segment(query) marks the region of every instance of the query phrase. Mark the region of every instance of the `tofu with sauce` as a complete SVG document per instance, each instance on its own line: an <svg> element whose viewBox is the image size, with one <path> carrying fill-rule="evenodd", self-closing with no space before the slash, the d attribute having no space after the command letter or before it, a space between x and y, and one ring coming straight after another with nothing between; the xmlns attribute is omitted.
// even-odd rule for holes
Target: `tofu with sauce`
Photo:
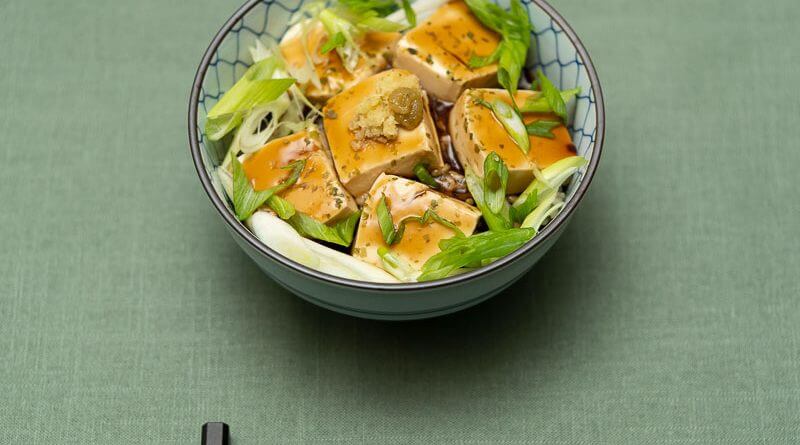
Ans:
<svg viewBox="0 0 800 445"><path fill-rule="evenodd" d="M433 221L423 226L415 221L407 223L404 234L399 242L391 246L385 244L376 214L377 205L383 195L387 197L387 204L395 225L408 216L422 216L426 210L433 209L438 215L455 224L468 236L474 232L481 214L478 209L463 202L443 195L418 182L391 175L382 174L375 182L369 192L369 196L363 211L353 249L353 256L382 268L382 263L377 250L383 245L405 260L418 271L429 258L440 251L438 244L440 240L454 237L455 233L450 229Z"/></svg>
<svg viewBox="0 0 800 445"><path fill-rule="evenodd" d="M405 70L391 69L370 77L331 99L323 109L324 130L336 170L343 185L352 194L357 197L366 192L381 173L385 173L408 177L414 176L413 167L420 162L426 163L431 169L444 166L433 121L430 115L427 96L421 88L417 77Z"/></svg>
<svg viewBox="0 0 800 445"><path fill-rule="evenodd" d="M277 185L289 176L290 171L282 168L296 160L305 159L306 163L296 183L279 195L293 204L298 211L305 213L324 223L332 222L343 218L358 210L355 201L339 182L332 163L318 138L306 131L290 135L270 141L263 148L243 159L242 163L245 174L251 182L255 191L261 191Z"/></svg>
<svg viewBox="0 0 800 445"><path fill-rule="evenodd" d="M492 30L484 26L471 12L465 3L459 0L449 2L440 7L425 21L405 34L399 41L395 49L394 66L408 70L419 77L424 89L438 99L454 102L465 88L488 87L497 85L497 63L478 68L470 68L469 61L472 56L488 56L496 49L500 41L500 36Z"/></svg>
<svg viewBox="0 0 800 445"><path fill-rule="evenodd" d="M283 57L287 64L296 69L304 67L308 62L307 53L314 62L313 67L320 80L320 85L316 85L310 81L305 84L305 95L311 100L318 103L323 103L336 94L366 78L387 68L388 64L388 58L401 34L394 32L366 32L359 43L362 54L356 67L352 73L346 70L339 55L336 51L331 51L326 54L322 54L318 51L328 41L328 35L321 23L317 22L309 26L304 40L301 27L297 25L289 30L279 45Z"/></svg>
<svg viewBox="0 0 800 445"><path fill-rule="evenodd" d="M449 129L455 151L462 165L482 175L484 159L493 151L501 157L509 171L507 194L514 194L522 192L534 178L534 166L543 169L561 159L577 154L568 129L562 124L551 130L556 138L552 139L529 135L530 149L527 155L518 147L490 109L474 102L475 96L488 102L498 98L511 105L510 95L507 91L498 89L472 89L464 92L453 107L449 119ZM559 120L553 113L524 113L523 120L526 124L539 119ZM528 90L518 90L515 99L520 106L526 99L541 93Z"/></svg>

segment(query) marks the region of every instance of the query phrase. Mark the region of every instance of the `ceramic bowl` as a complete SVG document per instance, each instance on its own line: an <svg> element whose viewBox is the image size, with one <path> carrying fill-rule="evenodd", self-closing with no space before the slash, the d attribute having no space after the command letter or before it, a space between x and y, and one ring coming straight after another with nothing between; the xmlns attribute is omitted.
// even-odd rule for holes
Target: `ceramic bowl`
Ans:
<svg viewBox="0 0 800 445"><path fill-rule="evenodd" d="M189 107L188 126L191 154L202 185L234 239L267 275L297 295L317 305L339 312L364 318L401 320L434 317L467 308L498 294L528 272L556 241L563 231L584 195L598 166L604 135L604 110L602 94L596 72L585 48L567 22L544 0L525 2L533 26L534 56L529 58L529 68L541 67L549 78L562 90L581 86L581 92L571 107L572 118L570 128L578 153L591 161L571 181L564 210L533 239L517 251L485 267L457 276L430 282L406 284L381 284L344 279L311 269L286 258L263 244L236 219L225 195L213 172L225 153L224 148L208 142L202 132L207 112L220 97L244 72L251 62L248 49L257 39L266 36L279 40L288 27L290 18L303 4L303 0L251 0L242 6L222 27L210 44L200 64L192 87Z"/></svg>

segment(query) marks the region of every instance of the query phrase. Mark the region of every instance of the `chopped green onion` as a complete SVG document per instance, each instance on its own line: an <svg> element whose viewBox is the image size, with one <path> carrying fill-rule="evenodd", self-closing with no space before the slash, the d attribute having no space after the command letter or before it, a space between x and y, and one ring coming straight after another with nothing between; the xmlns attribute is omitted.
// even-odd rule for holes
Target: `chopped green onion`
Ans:
<svg viewBox="0 0 800 445"><path fill-rule="evenodd" d="M417 23L416 14L409 0L401 0L401 5L405 14L406 18L411 28L415 27Z"/></svg>
<svg viewBox="0 0 800 445"><path fill-rule="evenodd" d="M357 26L363 31L392 32L396 32L405 29L404 25L379 17L376 15L368 15L370 16L363 17L357 22Z"/></svg>
<svg viewBox="0 0 800 445"><path fill-rule="evenodd" d="M510 254L528 241L536 234L536 230L528 228L517 228L497 231L490 231L458 239L454 238L440 241L439 246L442 250L427 260L422 269L422 274L418 277L418 281L425 281L443 278L457 272L460 268L472 265L478 266L487 264L493 260Z"/></svg>
<svg viewBox="0 0 800 445"><path fill-rule="evenodd" d="M490 230L503 230L511 228L512 226L508 207L504 206L501 212L495 213L489 209L484 198L484 191L483 180L467 166L465 173L466 184L475 201L477 206L481 212L484 220L487 224Z"/></svg>
<svg viewBox="0 0 800 445"><path fill-rule="evenodd" d="M296 214L296 210L293 204L287 200L278 196L279 195L273 195L267 200L267 204L280 218L284 220L288 220Z"/></svg>
<svg viewBox="0 0 800 445"><path fill-rule="evenodd" d="M345 241L349 245L352 241L354 237L356 227L360 219L361 215L361 210L357 210L344 219L339 221L333 226L338 233L341 239Z"/></svg>
<svg viewBox="0 0 800 445"><path fill-rule="evenodd" d="M394 225L392 217L387 204L386 196L383 194L376 209L378 221L384 240L387 245L391 245L400 242L404 234L407 223L412 221L417 222L424 227L432 221L442 225L455 232L457 237L464 237L464 234L457 225L439 215L433 209L427 209L422 216L410 216L403 218L397 226Z"/></svg>
<svg viewBox="0 0 800 445"><path fill-rule="evenodd" d="M352 243L355 227L360 216L360 212L356 212L332 226L327 225L304 213L296 211L295 207L287 200L276 195L269 198L268 204L271 209L282 219L287 221L300 235L305 237L329 242L347 247Z"/></svg>
<svg viewBox="0 0 800 445"><path fill-rule="evenodd" d="M235 153L241 152L250 153L260 150L273 136L278 134L280 129L295 119L290 110L293 101L288 93L284 93L272 102L253 108L243 119L229 148ZM267 125L262 124L267 121Z"/></svg>
<svg viewBox="0 0 800 445"><path fill-rule="evenodd" d="M587 163L586 159L580 156L573 156L559 160L546 168L541 173L542 178L534 179L528 186L519 196L512 206L515 221L519 221L524 219L536 208L547 199L556 193L566 180L570 178L580 168ZM537 196L534 200L532 196Z"/></svg>
<svg viewBox="0 0 800 445"><path fill-rule="evenodd" d="M555 216L560 211L564 204L563 200L559 198L559 194L552 190L548 192L548 197L542 200L539 206L525 218L521 225L524 228L531 228L537 231L537 233L546 220Z"/></svg>
<svg viewBox="0 0 800 445"><path fill-rule="evenodd" d="M323 25L328 35L334 43L328 48L327 43L323 48L329 51L335 48L341 59L345 68L349 72L353 72L357 65L361 51L356 41L363 33L371 31L388 32L401 31L405 26L381 17L375 10L369 9L357 2L348 2L353 6L343 5L337 7L324 9L319 12L317 17Z"/></svg>
<svg viewBox="0 0 800 445"><path fill-rule="evenodd" d="M518 147L527 155L530 149L530 143L526 127L520 115L510 106L500 99L494 99L491 103L479 97L473 97L475 103L490 109L495 117L501 124Z"/></svg>
<svg viewBox="0 0 800 445"><path fill-rule="evenodd" d="M492 64L497 62L500 56L502 49L499 45L492 53L486 56L479 56L472 54L468 63L471 68L478 68L483 67L487 65Z"/></svg>
<svg viewBox="0 0 800 445"><path fill-rule="evenodd" d="M373 11L381 17L385 16L395 11L398 7L395 0L339 0L339 3L355 13L361 14L369 11Z"/></svg>
<svg viewBox="0 0 800 445"><path fill-rule="evenodd" d="M492 54L486 57L473 56L470 61L470 66L474 68L497 62L498 66L498 81L510 94L515 107L514 98L519 80L520 74L526 60L531 38L531 26L527 10L519 0L511 0L509 12L488 0L466 0L466 3L475 16L485 25L500 34L502 39L498 46Z"/></svg>
<svg viewBox="0 0 800 445"><path fill-rule="evenodd" d="M524 197L520 196L510 208L510 215L513 222L520 223L524 220L527 215L531 213L538 203L538 191L535 188Z"/></svg>
<svg viewBox="0 0 800 445"><path fill-rule="evenodd" d="M326 42L320 49L320 54L326 54L332 50L339 47L343 46L346 42L345 36L340 31L335 34L326 41Z"/></svg>
<svg viewBox="0 0 800 445"><path fill-rule="evenodd" d="M273 196L296 183L305 165L305 160L296 160L282 168L291 170L288 176L280 183L265 190L255 192L251 183L245 173L242 165L235 156L231 154L231 161L233 172L233 202L236 215L239 220L245 220Z"/></svg>
<svg viewBox="0 0 800 445"><path fill-rule="evenodd" d="M354 24L336 14L333 9L328 8L321 11L318 16L326 31L329 36L341 35L346 41L335 48L348 72L353 72L357 64L360 53L359 47L355 41L359 31Z"/></svg>
<svg viewBox="0 0 800 445"><path fill-rule="evenodd" d="M385 270L401 281L406 282L414 282L419 274L409 263L399 256L385 247L381 245L378 249L378 253L384 270Z"/></svg>
<svg viewBox="0 0 800 445"><path fill-rule="evenodd" d="M527 155L530 149L530 143L525 125L519 113L516 112L515 109L500 99L494 99L490 104L494 115L518 147Z"/></svg>
<svg viewBox="0 0 800 445"><path fill-rule="evenodd" d="M541 92L537 92L537 94L528 98L524 104L520 108L521 113L532 113L536 112L540 113L551 112L553 111L546 98ZM581 89L579 87L569 90L560 91L560 95L564 103L567 103L580 93Z"/></svg>
<svg viewBox="0 0 800 445"><path fill-rule="evenodd" d="M413 170L415 174L419 181L427 185L432 188L437 189L439 188L439 185L434 178L427 169L426 165L422 163L419 163L414 166Z"/></svg>
<svg viewBox="0 0 800 445"><path fill-rule="evenodd" d="M554 113L558 116L565 122L567 121L566 108L566 104L562 97L560 92L544 74L541 69L537 69L537 78L539 79L542 90L542 93L553 113Z"/></svg>
<svg viewBox="0 0 800 445"><path fill-rule="evenodd" d="M238 81L232 86L208 112L205 127L205 133L210 140L219 140L239 125L246 113L254 107L268 103L274 100L284 93L296 80L289 78L271 79L279 63L275 57L269 57L252 65Z"/></svg>
<svg viewBox="0 0 800 445"><path fill-rule="evenodd" d="M430 224L431 220L449 229L455 233L456 237L465 237L465 235L457 225L450 221L442 217L432 209L427 209L421 217L414 216L410 216L403 219L398 226L398 235L396 238L395 242L399 242L404 232L407 223L413 221L417 222L423 226Z"/></svg>
<svg viewBox="0 0 800 445"><path fill-rule="evenodd" d="M528 135L531 135L550 139L554 139L555 135L552 133L552 129L563 124L559 121L545 120L537 120L532 122L525 125Z"/></svg>
<svg viewBox="0 0 800 445"><path fill-rule="evenodd" d="M487 194L486 190L490 188L486 183L486 178L482 178L475 173L470 167L465 168L465 177L467 186L480 211L490 230L501 230L510 229L512 226L509 207L510 207L504 198L498 211L493 211L486 199ZM484 171L489 171L498 167L491 166L498 161L502 164L502 159L498 158L493 158L490 154L484 161ZM497 195L502 194L505 199L505 187L502 183L502 176L500 180L502 190L494 190ZM493 151L492 154L497 155ZM506 168L504 164L502 168Z"/></svg>
<svg viewBox="0 0 800 445"><path fill-rule="evenodd" d="M352 241L342 238L340 234L336 229L329 226L304 213L298 212L287 221L299 234L305 237L325 241L346 247L350 245Z"/></svg>
<svg viewBox="0 0 800 445"><path fill-rule="evenodd" d="M496 214L502 211L504 204L506 204L506 193L509 171L500 157L496 152L491 152L484 161L484 199L488 208L491 212Z"/></svg>
<svg viewBox="0 0 800 445"><path fill-rule="evenodd" d="M384 240L387 245L393 245L397 233L397 229L394 224L391 214L388 208L385 195L383 195L380 200L376 209L376 214L378 221Z"/></svg>

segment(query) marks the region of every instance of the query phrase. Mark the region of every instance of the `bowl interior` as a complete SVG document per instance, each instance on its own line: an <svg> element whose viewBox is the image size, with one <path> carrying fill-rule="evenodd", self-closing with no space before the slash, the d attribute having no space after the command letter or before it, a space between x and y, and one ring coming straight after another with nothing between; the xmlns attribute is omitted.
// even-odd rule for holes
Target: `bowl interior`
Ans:
<svg viewBox="0 0 800 445"><path fill-rule="evenodd" d="M225 24L206 55L207 64L202 64L198 74L201 81L196 104L196 118L192 120L190 131L195 132L202 162L201 176L206 174L219 199L232 215L231 206L214 172L226 153L226 145L207 140L203 133L207 112L246 70L253 61L248 50L259 38L279 40L288 28L291 16L305 3L313 0L252 0L245 5ZM596 94L600 94L592 83L593 69L590 61L584 58L585 51L577 47L578 42L571 30L565 30L565 22L551 7L541 0L525 3L533 26L531 52L528 58L528 69L542 68L549 79L562 90L580 87L582 91L569 106L571 121L569 127L578 153L590 161L587 167L576 174L568 189L566 206L559 218L572 209L570 204L586 179L592 175L585 174L596 166L599 150L595 153L595 144L598 137L598 114ZM499 5L508 7L508 1L500 0ZM548 234L544 230L537 238Z"/></svg>

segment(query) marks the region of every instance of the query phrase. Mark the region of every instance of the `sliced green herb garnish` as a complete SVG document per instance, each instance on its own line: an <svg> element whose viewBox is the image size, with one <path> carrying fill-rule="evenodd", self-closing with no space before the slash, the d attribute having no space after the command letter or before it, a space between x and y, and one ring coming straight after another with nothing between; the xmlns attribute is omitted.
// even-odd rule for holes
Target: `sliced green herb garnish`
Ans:
<svg viewBox="0 0 800 445"><path fill-rule="evenodd" d="M327 225L304 213L298 212L286 221L302 236L308 238L321 240L347 247L350 245L352 240L343 239L336 229Z"/></svg>
<svg viewBox="0 0 800 445"><path fill-rule="evenodd" d="M507 169L501 159L496 153L492 152L484 161L484 171L497 170L500 181L499 187L494 188L490 187L497 184L487 184L487 177L479 177L469 166L465 170L465 177L467 186L475 202L490 230L504 230L512 228L509 205L505 199L505 185L502 179L502 169ZM502 194L503 198L498 211L492 211L498 208L495 199ZM490 196L493 201L491 208L486 196ZM502 167L493 165L499 163ZM495 179L490 179L490 181L495 181Z"/></svg>
<svg viewBox="0 0 800 445"><path fill-rule="evenodd" d="M531 147L525 125L520 115L509 105L500 99L495 99L489 102L481 98L475 97L474 102L490 109L495 117L501 124L518 147L527 155Z"/></svg>
<svg viewBox="0 0 800 445"><path fill-rule="evenodd" d="M539 112L537 113L553 112L551 107L546 98L541 92L536 92L539 93L528 98L524 104L520 107L520 111L523 113ZM580 93L580 88L573 88L575 89L561 91L560 95L565 104L567 103Z"/></svg>
<svg viewBox="0 0 800 445"><path fill-rule="evenodd" d="M416 281L416 277L419 273L405 260L390 250L383 246L380 246L377 251L382 263L383 269L391 274L400 281L407 282L411 282Z"/></svg>
<svg viewBox="0 0 800 445"><path fill-rule="evenodd" d="M565 122L567 121L566 108L566 104L562 97L560 92L544 74L541 69L537 69L537 77L540 83L542 94L553 112Z"/></svg>
<svg viewBox="0 0 800 445"><path fill-rule="evenodd" d="M419 163L414 166L413 170L415 174L419 181L435 189L439 188L439 185L434 178L427 169L426 165L422 163Z"/></svg>
<svg viewBox="0 0 800 445"><path fill-rule="evenodd" d="M277 195L273 195L267 200L267 204L278 216L280 218L284 220L288 220L296 214L296 210L293 204Z"/></svg>
<svg viewBox="0 0 800 445"><path fill-rule="evenodd" d="M320 54L326 54L332 50L339 47L343 46L346 42L346 38L342 32L338 32L329 38L326 42L320 49Z"/></svg>
<svg viewBox="0 0 800 445"><path fill-rule="evenodd" d="M392 32L397 32L405 29L405 26L396 22L373 15L369 14L359 18L357 25L362 31Z"/></svg>
<svg viewBox="0 0 800 445"><path fill-rule="evenodd" d="M268 204L271 209L282 219L286 221L303 237L320 240L340 245L347 247L352 243L355 227L360 216L360 211L354 213L332 226L327 225L304 213L296 211L295 207L287 200L276 195L269 199Z"/></svg>
<svg viewBox="0 0 800 445"><path fill-rule="evenodd" d="M357 210L344 219L339 221L333 226L338 233L341 239L345 241L347 245L351 244L352 240L353 240L356 227L360 219L361 214L361 210Z"/></svg>
<svg viewBox="0 0 800 445"><path fill-rule="evenodd" d="M512 206L512 214L514 221L519 222L523 221L532 211L536 209L548 200L551 196L555 194L562 185L583 166L587 163L586 159L580 156L573 156L559 160L541 171L542 179L534 179L528 186L519 196Z"/></svg>
<svg viewBox="0 0 800 445"><path fill-rule="evenodd" d="M557 191L550 189L543 195L545 195L537 207L529 214L525 218L521 223L521 227L526 228L530 228L538 231L547 219L554 217L557 212L563 207L563 200L559 198Z"/></svg>
<svg viewBox="0 0 800 445"><path fill-rule="evenodd" d="M485 232L460 239L454 238L440 241L439 246L442 250L427 260L417 281L426 281L448 277L462 267L484 265L496 259L510 254L528 241L536 234L536 230L529 228L516 228L503 230Z"/></svg>
<svg viewBox="0 0 800 445"><path fill-rule="evenodd" d="M243 76L232 86L208 112L205 127L205 132L208 138L215 141L220 139L239 125L246 113L255 107L273 101L289 89L296 80L289 78L271 79L280 63L275 57L269 57L250 66Z"/></svg>
<svg viewBox="0 0 800 445"><path fill-rule="evenodd" d="M282 168L290 171L289 175L279 184L262 191L255 191L249 179L246 175L242 165L235 156L231 153L231 161L233 177L233 202L236 215L239 220L244 220L246 219L273 196L296 183L305 165L305 160L296 160Z"/></svg>
<svg viewBox="0 0 800 445"><path fill-rule="evenodd" d="M358 14L373 13L380 17L384 17L398 9L398 2L403 9L407 20L411 27L415 27L417 22L416 19L416 14L409 0L339 0L339 4L347 8L350 12Z"/></svg>
<svg viewBox="0 0 800 445"><path fill-rule="evenodd" d="M322 24L326 32L334 41L331 45L331 49L335 49L340 57L346 70L350 73L354 71L358 63L361 52L357 39L368 31L393 32L403 30L405 26L382 17L377 11L369 8L374 2L365 3L365 2L352 1L341 5L320 10L316 16Z"/></svg>
<svg viewBox="0 0 800 445"><path fill-rule="evenodd" d="M485 25L501 35L501 41L493 53L484 57L473 56L468 64L474 68L498 62L498 81L510 94L513 102L522 69L525 63L531 39L531 27L527 10L519 0L511 0L509 12L488 0L466 0L466 3L475 16Z"/></svg>
<svg viewBox="0 0 800 445"><path fill-rule="evenodd" d="M506 197L506 193L509 171L500 157L496 152L491 152L484 161L484 178L483 182L484 188L484 199L488 208L492 213L497 214L503 210L504 204L507 204Z"/></svg>
<svg viewBox="0 0 800 445"><path fill-rule="evenodd" d="M386 196L383 194L376 209L376 214L378 221L384 240L387 245L392 245L398 243L402 239L407 223L414 221L423 226L435 222L442 225L455 232L457 237L464 237L464 234L457 225L439 215L433 209L427 209L422 216L409 216L404 218L395 226L387 203Z"/></svg>
<svg viewBox="0 0 800 445"><path fill-rule="evenodd" d="M432 209L427 209L421 217L411 216L404 218L398 225L398 235L396 238L396 243L401 239L405 229L406 224L409 222L414 221L423 226L431 223L431 221L435 222L449 229L455 233L456 237L465 237L465 235L457 225L450 221L442 217Z"/></svg>
<svg viewBox="0 0 800 445"><path fill-rule="evenodd" d="M414 10L411 5L411 2L408 0L401 0L401 5L404 11L407 20L411 28L416 27L417 23L416 14Z"/></svg>
<svg viewBox="0 0 800 445"><path fill-rule="evenodd" d="M396 0L339 0L339 3L354 12L360 14L369 11L373 11L381 17L385 16L397 10L398 6Z"/></svg>
<svg viewBox="0 0 800 445"><path fill-rule="evenodd" d="M397 232L397 227L395 227L391 214L388 208L385 195L383 195L379 201L376 210L376 214L383 238L387 245L393 245Z"/></svg>
<svg viewBox="0 0 800 445"><path fill-rule="evenodd" d="M513 222L517 223L521 223L525 218L538 204L538 194L536 188L523 197L521 195L510 208L510 215Z"/></svg>
<svg viewBox="0 0 800 445"><path fill-rule="evenodd" d="M525 125L528 135L531 135L550 139L554 139L555 135L552 133L552 129L561 125L563 123L559 121L547 120L538 120L529 123Z"/></svg>

